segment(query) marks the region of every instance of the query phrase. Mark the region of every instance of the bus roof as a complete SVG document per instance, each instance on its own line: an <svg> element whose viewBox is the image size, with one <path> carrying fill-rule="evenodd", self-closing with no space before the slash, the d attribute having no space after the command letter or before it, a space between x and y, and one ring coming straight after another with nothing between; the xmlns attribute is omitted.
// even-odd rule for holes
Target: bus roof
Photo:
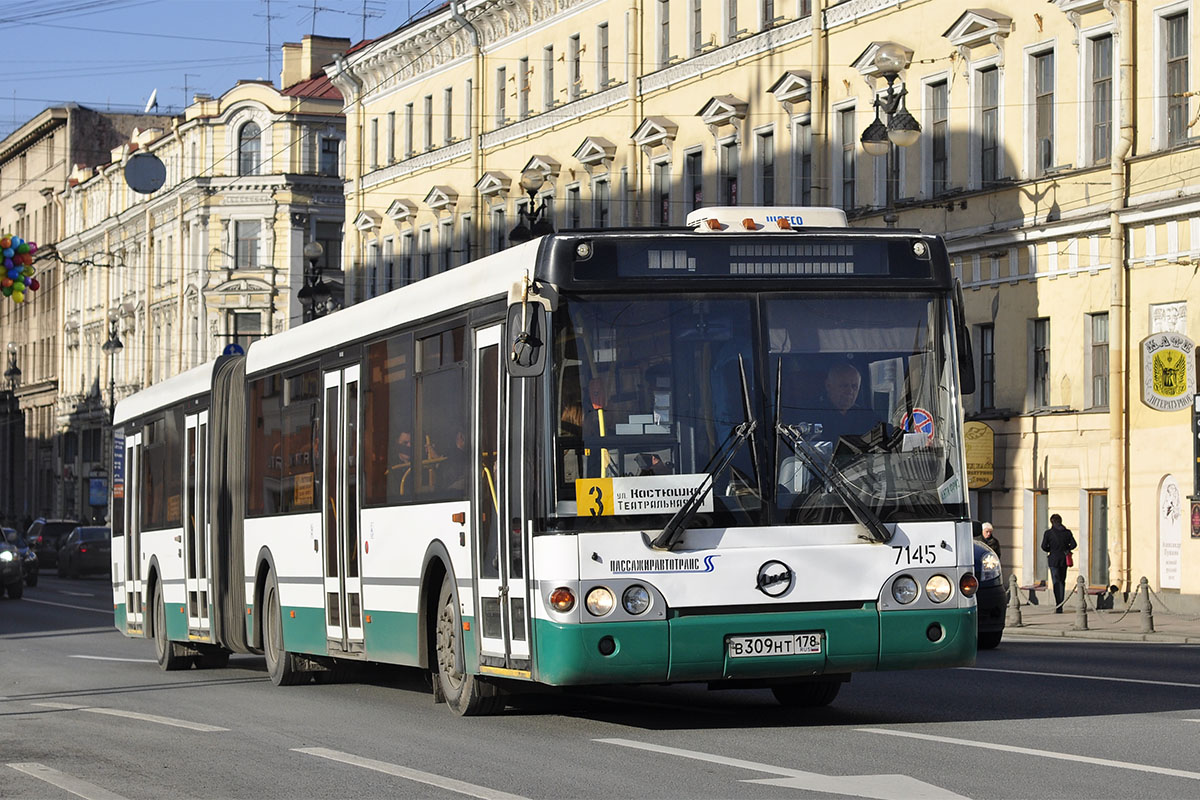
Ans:
<svg viewBox="0 0 1200 800"><path fill-rule="evenodd" d="M843 209L828 207L803 207L716 206L698 209L688 213L686 220L686 226L702 233L733 231L731 232L792 230L803 227L848 228L848 221Z"/></svg>
<svg viewBox="0 0 1200 800"><path fill-rule="evenodd" d="M512 284L528 273L532 278L542 242L540 238L520 244L453 269L421 280L402 288L353 305L337 312L254 342L248 347L246 372L252 374L277 367L340 345L349 345L406 322L418 320L494 296L507 296Z"/></svg>
<svg viewBox="0 0 1200 800"><path fill-rule="evenodd" d="M113 425L119 425L158 409L172 405L189 398L208 393L211 389L213 372L218 361L214 360L192 368L184 372L148 387L118 402L114 412Z"/></svg>

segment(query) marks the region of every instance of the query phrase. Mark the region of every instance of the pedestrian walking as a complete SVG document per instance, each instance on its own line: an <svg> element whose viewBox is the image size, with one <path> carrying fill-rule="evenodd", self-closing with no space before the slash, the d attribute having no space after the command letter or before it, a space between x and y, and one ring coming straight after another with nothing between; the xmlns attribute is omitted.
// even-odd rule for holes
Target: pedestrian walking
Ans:
<svg viewBox="0 0 1200 800"><path fill-rule="evenodd" d="M983 522L982 527L981 540L991 548L999 558L1001 550L1001 546L998 540L994 535L993 526L991 522Z"/></svg>
<svg viewBox="0 0 1200 800"><path fill-rule="evenodd" d="M1067 568L1073 565L1072 551L1078 546L1071 531L1062 525L1062 519L1058 513L1050 516L1051 527L1044 532L1040 548L1047 553L1047 563L1054 594L1056 606L1054 613L1062 613Z"/></svg>

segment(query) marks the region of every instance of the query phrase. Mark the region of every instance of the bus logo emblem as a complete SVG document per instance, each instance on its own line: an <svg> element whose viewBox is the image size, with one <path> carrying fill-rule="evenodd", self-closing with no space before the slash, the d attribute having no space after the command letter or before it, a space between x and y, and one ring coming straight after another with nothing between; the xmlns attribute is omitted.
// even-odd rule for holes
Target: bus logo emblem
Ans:
<svg viewBox="0 0 1200 800"><path fill-rule="evenodd" d="M761 565L758 570L756 584L756 588L769 597L780 597L791 590L794 579L794 573L790 567L781 561L773 560Z"/></svg>

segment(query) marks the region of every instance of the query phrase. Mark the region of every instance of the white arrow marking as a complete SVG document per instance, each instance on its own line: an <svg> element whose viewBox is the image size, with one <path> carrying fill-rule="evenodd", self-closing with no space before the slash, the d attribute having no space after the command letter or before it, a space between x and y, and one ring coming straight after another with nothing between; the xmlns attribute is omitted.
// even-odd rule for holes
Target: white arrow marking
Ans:
<svg viewBox="0 0 1200 800"><path fill-rule="evenodd" d="M227 728L192 722L154 715L109 708L83 706L65 703L54 703L48 702L32 704L36 706L64 710L74 710L126 718L203 732L214 732L227 731Z"/></svg>
<svg viewBox="0 0 1200 800"><path fill-rule="evenodd" d="M323 758L391 775L484 800L526 800L520 796L446 777L403 766L320 747L293 748L293 751Z"/></svg>
<svg viewBox="0 0 1200 800"><path fill-rule="evenodd" d="M706 753L649 744L625 739L611 738L594 741L713 763L717 763L757 772L773 773L785 777L777 778L744 780L739 782L744 782L884 800L964 800L963 796L907 776L894 774L884 775L833 776L791 769Z"/></svg>

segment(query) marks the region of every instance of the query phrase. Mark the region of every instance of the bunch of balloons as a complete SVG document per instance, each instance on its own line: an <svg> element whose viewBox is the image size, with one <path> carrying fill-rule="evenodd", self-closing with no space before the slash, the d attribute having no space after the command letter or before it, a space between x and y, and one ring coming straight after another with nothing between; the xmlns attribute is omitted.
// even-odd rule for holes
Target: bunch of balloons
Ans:
<svg viewBox="0 0 1200 800"><path fill-rule="evenodd" d="M37 291L40 287L39 281L34 276L33 262L37 247L36 243L26 241L17 236L5 235L0 238L0 253L3 257L3 277L0 281L0 293L18 303L24 302L27 292Z"/></svg>

